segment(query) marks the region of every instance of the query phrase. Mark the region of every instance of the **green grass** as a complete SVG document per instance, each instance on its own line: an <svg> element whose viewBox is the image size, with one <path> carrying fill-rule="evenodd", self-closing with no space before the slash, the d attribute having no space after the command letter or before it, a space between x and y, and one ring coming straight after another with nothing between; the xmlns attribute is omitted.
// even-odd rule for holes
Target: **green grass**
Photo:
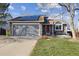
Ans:
<svg viewBox="0 0 79 59"><path fill-rule="evenodd" d="M68 39L54 38L53 38L49 40L42 39L38 40L37 44L36 45L31 54L33 56L53 56L51 55L56 56L79 56L79 43L77 42L72 42L68 41Z"/></svg>

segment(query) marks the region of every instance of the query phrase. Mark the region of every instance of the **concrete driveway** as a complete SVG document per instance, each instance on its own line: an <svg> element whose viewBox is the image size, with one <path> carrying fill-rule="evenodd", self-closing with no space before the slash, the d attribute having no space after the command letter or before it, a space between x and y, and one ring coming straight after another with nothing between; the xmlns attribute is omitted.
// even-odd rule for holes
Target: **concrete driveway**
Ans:
<svg viewBox="0 0 79 59"><path fill-rule="evenodd" d="M38 40L34 40L30 39L32 40L25 39L21 40L23 39L16 41L13 42L3 43L0 44L0 56L26 56L31 55L29 54L33 51L32 50L34 47L37 41ZM0 42L1 42L1 41L0 40ZM7 42L7 41L6 40L6 42Z"/></svg>

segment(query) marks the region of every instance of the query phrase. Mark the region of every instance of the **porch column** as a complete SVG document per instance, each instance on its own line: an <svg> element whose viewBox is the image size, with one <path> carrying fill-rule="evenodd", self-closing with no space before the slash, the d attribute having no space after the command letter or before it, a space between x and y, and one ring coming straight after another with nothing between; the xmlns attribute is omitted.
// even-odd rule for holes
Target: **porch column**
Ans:
<svg viewBox="0 0 79 59"><path fill-rule="evenodd" d="M52 36L54 36L54 25L52 25Z"/></svg>
<svg viewBox="0 0 79 59"><path fill-rule="evenodd" d="M67 35L67 27L66 25L64 30Z"/></svg>
<svg viewBox="0 0 79 59"><path fill-rule="evenodd" d="M39 35L41 38L42 34L42 26L43 25L39 24Z"/></svg>

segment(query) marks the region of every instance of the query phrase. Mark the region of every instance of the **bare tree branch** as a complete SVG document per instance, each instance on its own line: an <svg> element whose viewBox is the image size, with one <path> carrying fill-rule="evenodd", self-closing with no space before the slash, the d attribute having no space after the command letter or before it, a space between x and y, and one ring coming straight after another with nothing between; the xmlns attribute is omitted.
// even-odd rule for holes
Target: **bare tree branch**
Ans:
<svg viewBox="0 0 79 59"><path fill-rule="evenodd" d="M61 3L59 3L59 5L65 7L66 8L68 12L70 12L69 8L71 7L67 4L68 5Z"/></svg>
<svg viewBox="0 0 79 59"><path fill-rule="evenodd" d="M64 14L66 12L63 12L61 13L56 16L53 17L55 18Z"/></svg>
<svg viewBox="0 0 79 59"><path fill-rule="evenodd" d="M77 11L75 10L79 10L79 8L75 8L74 10Z"/></svg>
<svg viewBox="0 0 79 59"><path fill-rule="evenodd" d="M70 20L69 18L70 22L70 28L72 32L72 35L73 39L76 39L75 29L74 25L74 21L75 11L78 10L79 10L79 8L76 7L78 6L73 3L60 3L59 5L65 8L66 8L67 12L68 11L69 16Z"/></svg>

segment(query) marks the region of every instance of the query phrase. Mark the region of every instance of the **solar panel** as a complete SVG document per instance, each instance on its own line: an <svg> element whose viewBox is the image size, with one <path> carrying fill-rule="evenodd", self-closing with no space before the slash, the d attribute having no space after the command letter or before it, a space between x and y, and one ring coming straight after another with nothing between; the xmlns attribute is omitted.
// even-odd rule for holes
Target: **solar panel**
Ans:
<svg viewBox="0 0 79 59"><path fill-rule="evenodd" d="M12 20L19 21L38 21L40 16L21 16L23 17L19 17Z"/></svg>

